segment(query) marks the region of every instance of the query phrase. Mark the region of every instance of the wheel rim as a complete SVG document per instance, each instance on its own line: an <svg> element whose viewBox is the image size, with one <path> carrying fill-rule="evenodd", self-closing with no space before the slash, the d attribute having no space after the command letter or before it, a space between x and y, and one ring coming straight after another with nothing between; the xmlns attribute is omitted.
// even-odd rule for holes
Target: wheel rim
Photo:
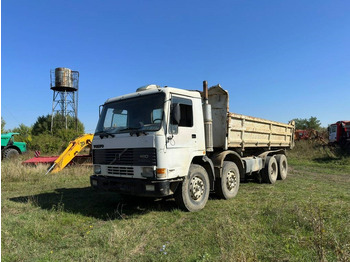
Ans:
<svg viewBox="0 0 350 262"><path fill-rule="evenodd" d="M287 169L287 165L285 161L284 160L281 166L281 173L284 174L285 174L285 173Z"/></svg>
<svg viewBox="0 0 350 262"><path fill-rule="evenodd" d="M275 176L277 179L277 166L274 162L271 166L270 177L274 179L275 179Z"/></svg>
<svg viewBox="0 0 350 262"><path fill-rule="evenodd" d="M204 194L205 188L204 181L199 177L198 176L194 176L191 181L190 186L190 190L191 198L196 201L199 201L202 197Z"/></svg>
<svg viewBox="0 0 350 262"><path fill-rule="evenodd" d="M231 191L235 188L237 184L237 180L236 175L233 170L230 170L227 175L226 184L227 189L230 191Z"/></svg>

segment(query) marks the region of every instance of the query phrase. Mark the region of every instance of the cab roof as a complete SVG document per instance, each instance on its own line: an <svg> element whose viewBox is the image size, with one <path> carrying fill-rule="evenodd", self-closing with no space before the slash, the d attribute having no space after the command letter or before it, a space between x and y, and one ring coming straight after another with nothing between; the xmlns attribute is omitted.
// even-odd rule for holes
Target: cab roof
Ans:
<svg viewBox="0 0 350 262"><path fill-rule="evenodd" d="M161 92L166 93L170 93L182 95L196 98L200 98L200 92L198 91L192 91L171 87L162 87L154 85L150 85L143 87L139 88L136 92L120 96L107 99L105 103L108 103L126 99L136 97L148 95L157 93Z"/></svg>
<svg viewBox="0 0 350 262"><path fill-rule="evenodd" d="M10 138L14 135L19 135L19 133L15 133L12 132L8 133L1 134L1 138L5 138L3 139L7 138Z"/></svg>

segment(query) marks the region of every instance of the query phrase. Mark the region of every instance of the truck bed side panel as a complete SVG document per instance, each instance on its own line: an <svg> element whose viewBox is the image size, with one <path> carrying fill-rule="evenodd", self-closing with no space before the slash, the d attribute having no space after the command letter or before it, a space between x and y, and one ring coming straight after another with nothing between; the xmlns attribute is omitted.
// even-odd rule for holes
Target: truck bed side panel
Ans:
<svg viewBox="0 0 350 262"><path fill-rule="evenodd" d="M229 117L228 138L228 147L258 147L289 148L293 147L293 139L294 127L291 125L276 122L253 117L232 113L230 113L228 117Z"/></svg>

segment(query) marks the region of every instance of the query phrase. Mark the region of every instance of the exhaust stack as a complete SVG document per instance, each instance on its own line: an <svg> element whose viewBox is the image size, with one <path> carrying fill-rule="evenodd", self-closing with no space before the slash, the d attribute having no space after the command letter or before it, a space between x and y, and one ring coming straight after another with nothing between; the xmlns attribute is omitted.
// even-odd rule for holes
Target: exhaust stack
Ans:
<svg viewBox="0 0 350 262"><path fill-rule="evenodd" d="M203 113L204 121L205 133L206 151L209 152L213 152L213 138L212 123L212 119L211 106L208 101L208 85L207 81L203 81L203 107Z"/></svg>

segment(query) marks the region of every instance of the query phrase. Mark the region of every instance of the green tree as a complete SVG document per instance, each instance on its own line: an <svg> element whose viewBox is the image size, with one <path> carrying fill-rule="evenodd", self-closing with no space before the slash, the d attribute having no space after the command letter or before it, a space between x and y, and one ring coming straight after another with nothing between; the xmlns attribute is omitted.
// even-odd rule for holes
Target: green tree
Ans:
<svg viewBox="0 0 350 262"><path fill-rule="evenodd" d="M303 119L297 118L292 120L296 121L295 122L295 128L298 129L303 130L307 129L307 119Z"/></svg>
<svg viewBox="0 0 350 262"><path fill-rule="evenodd" d="M40 150L42 154L49 154L47 153L54 154L60 154L67 146L69 142L70 141L64 141L59 137L46 133L42 134L40 134L32 137L32 141L28 144L28 148L32 150Z"/></svg>
<svg viewBox="0 0 350 262"><path fill-rule="evenodd" d="M11 130L11 132L18 133L20 134L16 136L16 141L22 141L28 143L30 143L32 140L32 136L31 131L32 133L32 127L29 127L23 124L20 124L19 127L17 127Z"/></svg>
<svg viewBox="0 0 350 262"><path fill-rule="evenodd" d="M316 117L311 116L309 119L303 119L299 118L293 119L295 122L295 128L297 129L306 130L311 129L320 130L321 128L321 124L320 120L316 119L318 118Z"/></svg>
<svg viewBox="0 0 350 262"><path fill-rule="evenodd" d="M36 135L34 136L41 134L50 133L51 131L51 115L47 115L45 116L39 116L33 126L32 131L32 135Z"/></svg>
<svg viewBox="0 0 350 262"><path fill-rule="evenodd" d="M49 115L43 116L39 116L37 120L34 124L32 130L32 135L47 134L51 133L51 115L47 114ZM78 131L75 130L75 121L72 116L68 116L68 129L71 133L75 133L76 135L83 134L85 129L83 123L81 123L78 119L77 127ZM54 119L53 124L54 122L53 131L53 135L59 134L59 130L65 129L65 118L61 115L58 114L54 116Z"/></svg>
<svg viewBox="0 0 350 262"><path fill-rule="evenodd" d="M4 119L3 118L2 116L1 119L1 133L4 133L5 131L5 127L6 123Z"/></svg>
<svg viewBox="0 0 350 262"><path fill-rule="evenodd" d="M60 153L66 148L70 141L75 139L80 135L84 133L84 126L78 119L78 131L76 130L75 125L75 121L70 115L68 118L68 129L65 128L65 118L61 115L55 115L54 120L53 132L51 134L51 115L44 115L38 117L32 128L31 132L32 136L32 140L29 144L29 148L32 150L39 150L43 153Z"/></svg>
<svg viewBox="0 0 350 262"><path fill-rule="evenodd" d="M313 117L311 116L308 121L308 129L312 129L319 130L321 128L321 124L320 120L319 120L315 117Z"/></svg>

